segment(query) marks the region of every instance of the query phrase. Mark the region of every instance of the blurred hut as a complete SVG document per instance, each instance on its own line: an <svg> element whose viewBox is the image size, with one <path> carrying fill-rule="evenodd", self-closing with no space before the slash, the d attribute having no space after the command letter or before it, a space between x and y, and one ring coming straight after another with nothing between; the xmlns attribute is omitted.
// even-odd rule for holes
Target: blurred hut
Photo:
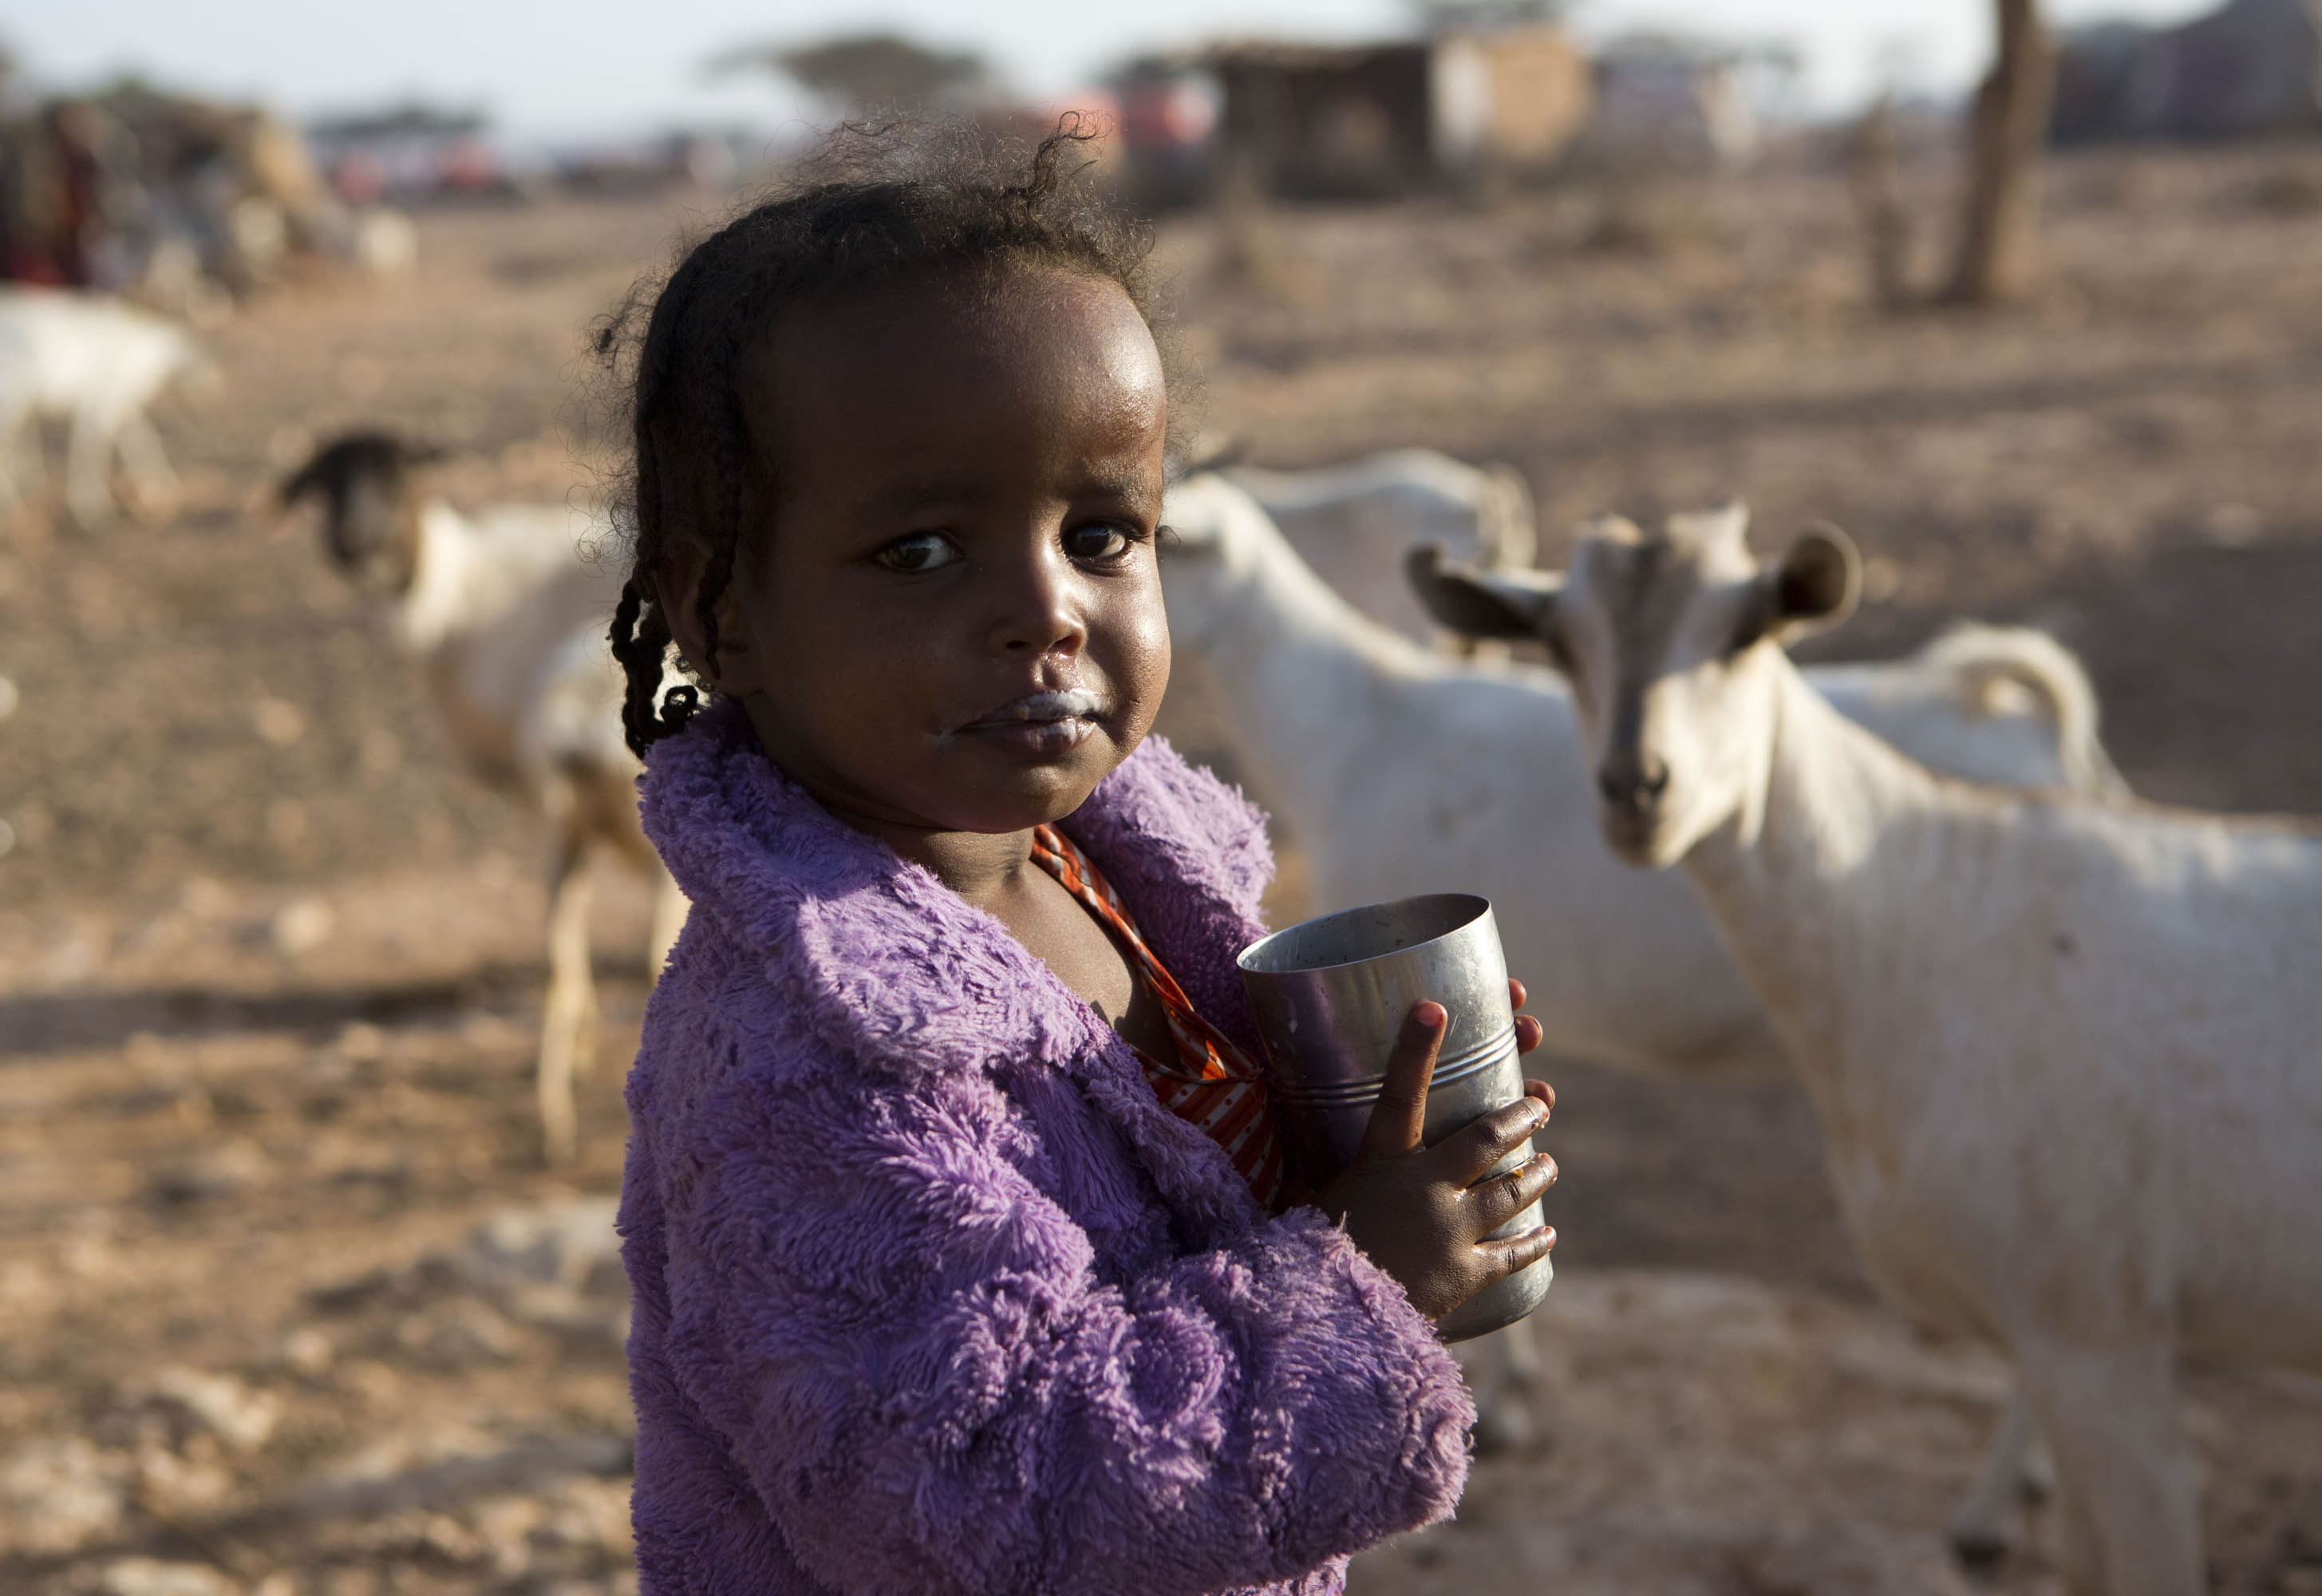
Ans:
<svg viewBox="0 0 2322 1596"><path fill-rule="evenodd" d="M1595 112L1583 140L1582 153L1593 162L1607 166L1729 170L1747 165L1759 152L1763 133L1745 83L1745 54L1663 34L1641 34L1611 42L1600 53L1595 68Z"/></svg>
<svg viewBox="0 0 2322 1596"><path fill-rule="evenodd" d="M1266 192L1290 197L1349 197L1393 192L1424 186L1436 173L1429 45L1412 42L1341 47L1286 43L1245 43L1219 48L1204 61L1223 93L1219 155L1254 172Z"/></svg>
<svg viewBox="0 0 2322 1596"><path fill-rule="evenodd" d="M108 286L123 273L114 241L142 207L141 154L120 124L100 104L57 99L0 125L0 276L9 280L75 287Z"/></svg>
<svg viewBox="0 0 2322 1596"><path fill-rule="evenodd" d="M2322 0L2230 0L2219 9L2175 27L2154 29L2126 23L2107 23L2071 31L2061 40L2052 129L2055 141L2069 143L2127 139L2217 139L2322 130Z"/></svg>
<svg viewBox="0 0 2322 1596"><path fill-rule="evenodd" d="M1481 32L1447 32L1434 40L1431 72L1435 152L1440 164L1460 170L1480 167L1522 176L1540 175L1563 159L1588 122L1594 105L1593 78L1587 59L1561 30L1531 25Z"/></svg>
<svg viewBox="0 0 2322 1596"><path fill-rule="evenodd" d="M1114 79L1129 161L1149 193L1190 199L1230 172L1275 196L1291 197L1376 197L1412 191L1485 169L1518 175L1546 171L1562 157L1588 118L1591 83L1586 59L1561 32L1541 24L1472 32L1447 31L1427 39L1345 46L1267 41L1229 42L1187 56L1146 58L1131 64Z"/></svg>
<svg viewBox="0 0 2322 1596"><path fill-rule="evenodd" d="M131 292L174 313L198 315L228 295L244 295L277 279L298 252L348 254L355 225L327 185L298 132L265 110L173 94L131 78L95 93L55 98L0 124L0 279Z"/></svg>

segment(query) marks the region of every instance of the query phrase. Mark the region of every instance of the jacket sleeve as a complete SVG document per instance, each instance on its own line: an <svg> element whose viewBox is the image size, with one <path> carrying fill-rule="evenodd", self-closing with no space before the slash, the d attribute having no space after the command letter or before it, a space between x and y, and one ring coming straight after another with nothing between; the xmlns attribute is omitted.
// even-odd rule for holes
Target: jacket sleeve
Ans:
<svg viewBox="0 0 2322 1596"><path fill-rule="evenodd" d="M723 1438L802 1564L840 1591L1203 1592L1294 1577L1391 1534L1447 1516L1464 1484L1472 1408L1453 1362L1399 1289L1312 1208L1257 1226L1228 1247L1176 1257L1141 1279L1100 1283L1088 1235L1006 1156L1025 1133L988 1079L943 1079L904 1096L827 1078L777 1085L742 1078L695 1120L695 1147L663 1172L672 1371L687 1398Z"/></svg>

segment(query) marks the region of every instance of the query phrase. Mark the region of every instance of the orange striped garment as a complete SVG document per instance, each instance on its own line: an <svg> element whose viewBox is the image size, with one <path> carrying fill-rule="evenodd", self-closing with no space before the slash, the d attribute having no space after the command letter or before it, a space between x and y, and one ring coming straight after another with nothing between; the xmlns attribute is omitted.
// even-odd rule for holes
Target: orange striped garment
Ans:
<svg viewBox="0 0 2322 1596"><path fill-rule="evenodd" d="M1263 1206L1278 1212L1286 1188L1284 1157L1259 1066L1196 1012L1183 990L1143 940L1117 895L1092 863L1055 827L1036 827L1031 857L1114 934L1136 973L1163 1008L1175 1046L1175 1059L1163 1060L1131 1047L1163 1105L1199 1128L1221 1146Z"/></svg>

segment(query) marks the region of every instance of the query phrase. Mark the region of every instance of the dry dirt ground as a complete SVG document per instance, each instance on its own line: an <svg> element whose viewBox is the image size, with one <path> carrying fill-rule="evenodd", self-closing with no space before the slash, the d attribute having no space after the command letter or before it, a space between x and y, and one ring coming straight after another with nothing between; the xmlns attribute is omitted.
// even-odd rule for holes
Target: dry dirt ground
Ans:
<svg viewBox="0 0 2322 1596"><path fill-rule="evenodd" d="M606 1222L622 1143L618 1077L643 999L644 894L615 882L598 923L608 999L601 1069L583 1087L584 1158L553 1177L537 1168L527 1076L542 969L534 830L508 803L457 775L376 614L265 501L268 484L334 427L386 422L457 448L444 483L462 500L589 493L602 436L580 331L667 248L688 207L640 203L446 214L423 222L423 271L406 283L294 282L213 335L225 397L160 417L188 494L172 522L86 535L0 529L0 672L20 691L0 729L0 1591L134 1596L628 1590L621 1294ZM1889 653L1961 611L2050 625L2089 659L2121 766L2148 794L2228 808L2322 811L2322 631L2309 622L2322 561L2322 151L2076 159L2056 169L2043 285L2024 307L1975 319L1880 316L1867 308L1842 183L1833 175L1279 215L1220 234L1199 220L1164 231L1212 437L1282 465L1416 442L1524 468L1551 536L1602 507L1643 512L1742 493L1772 532L1829 516L1865 545L1876 601L1823 652ZM1560 1280L1536 1327L1548 1362L1536 1450L1481 1463L1460 1520L1362 1558L1361 1591L1961 1591L1938 1531L1996 1413L2004 1371L1987 1352L1922 1342L1876 1302L1852 1263L1825 1194L1812 1116L1785 1081L1668 1084L1559 1067ZM2243 1595L2322 1591L2322 1385L2278 1375L2197 1371L2189 1419L2204 1459L2214 1589ZM2054 1591L2047 1525L1997 1586ZM1280 908L1299 908L1294 839Z"/></svg>

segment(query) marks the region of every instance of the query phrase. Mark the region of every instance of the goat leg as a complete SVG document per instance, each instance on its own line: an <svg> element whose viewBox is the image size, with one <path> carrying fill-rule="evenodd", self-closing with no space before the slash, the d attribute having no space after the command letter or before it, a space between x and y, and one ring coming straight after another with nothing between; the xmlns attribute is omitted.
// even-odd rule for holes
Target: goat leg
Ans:
<svg viewBox="0 0 2322 1596"><path fill-rule="evenodd" d="M140 517L151 520L163 520L174 514L181 500L180 484L154 428L144 416L133 412L123 420L115 436L120 463L132 486Z"/></svg>
<svg viewBox="0 0 2322 1596"><path fill-rule="evenodd" d="M0 509L17 513L46 497L46 477L42 439L37 425L28 428L29 413L19 411L0 417Z"/></svg>
<svg viewBox="0 0 2322 1596"><path fill-rule="evenodd" d="M74 417L69 432L65 472L65 502L78 527L85 531L101 527L111 519L114 509L108 475L114 454L114 429L99 419L86 415Z"/></svg>
<svg viewBox="0 0 2322 1596"><path fill-rule="evenodd" d="M589 935L590 879L582 849L570 842L560 845L552 881L548 986L544 1004L536 1084L546 1160L553 1165L567 1164L577 1152L577 1121L572 1086L590 1014L595 1007Z"/></svg>
<svg viewBox="0 0 2322 1596"><path fill-rule="evenodd" d="M1988 1575L2012 1553L2016 1540L2011 1517L2026 1485L2027 1455L2033 1435L2030 1405L2019 1382L2013 1390L1973 1484L1953 1511L1947 1537L1959 1564L1973 1574Z"/></svg>
<svg viewBox="0 0 2322 1596"><path fill-rule="evenodd" d="M2198 1483L2190 1448L2178 1419L2173 1349L2164 1336L2145 1343L2034 1347L2017 1360L2039 1428L2053 1450L2058 1490L2064 1518L2067 1586L2078 1596L2197 1596L2208 1588L2198 1509Z"/></svg>

